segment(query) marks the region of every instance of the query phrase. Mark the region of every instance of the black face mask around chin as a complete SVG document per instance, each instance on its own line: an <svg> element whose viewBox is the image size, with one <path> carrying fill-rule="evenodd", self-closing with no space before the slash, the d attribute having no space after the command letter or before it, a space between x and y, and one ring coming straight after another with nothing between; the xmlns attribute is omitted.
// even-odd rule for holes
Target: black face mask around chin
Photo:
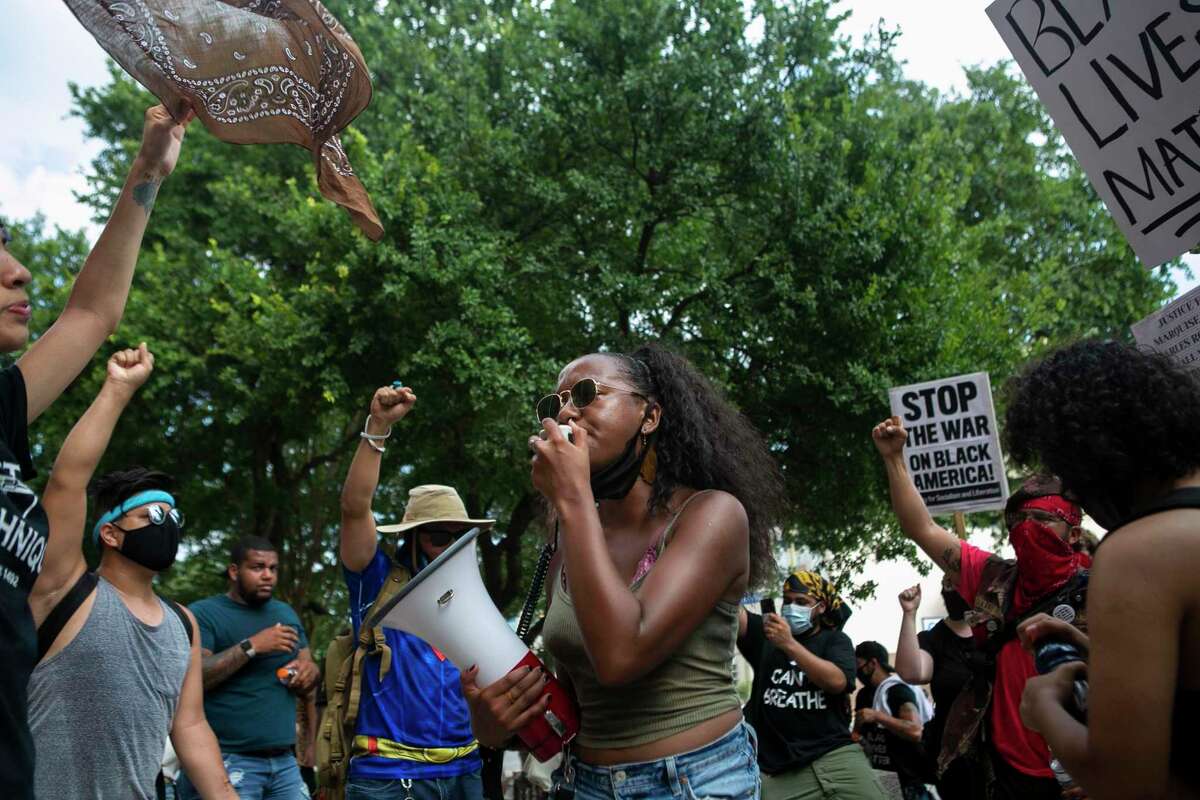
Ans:
<svg viewBox="0 0 1200 800"><path fill-rule="evenodd" d="M640 424L639 429L629 441L621 455L613 462L592 475L590 481L595 501L625 498L639 477L643 461L650 447L649 441L639 454L637 446L641 433Z"/></svg>
<svg viewBox="0 0 1200 800"><path fill-rule="evenodd" d="M155 572L160 572L170 567L175 561L181 537L181 530L175 520L168 516L163 522L133 529L123 529L125 536L119 552L131 561Z"/></svg>
<svg viewBox="0 0 1200 800"><path fill-rule="evenodd" d="M947 611L947 615L949 619L957 621L963 620L966 613L971 608L956 590L944 590L941 592Z"/></svg>

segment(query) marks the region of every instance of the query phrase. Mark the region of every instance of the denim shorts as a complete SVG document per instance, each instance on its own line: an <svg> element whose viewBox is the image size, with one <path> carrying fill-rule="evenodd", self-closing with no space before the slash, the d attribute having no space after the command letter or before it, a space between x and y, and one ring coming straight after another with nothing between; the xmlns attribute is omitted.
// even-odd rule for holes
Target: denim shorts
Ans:
<svg viewBox="0 0 1200 800"><path fill-rule="evenodd" d="M743 721L718 740L692 751L651 761L609 766L589 765L572 756L554 775L554 784L574 789L576 800L697 800L716 798L732 800L757 800L760 796L761 779L757 759L757 742L753 729Z"/></svg>

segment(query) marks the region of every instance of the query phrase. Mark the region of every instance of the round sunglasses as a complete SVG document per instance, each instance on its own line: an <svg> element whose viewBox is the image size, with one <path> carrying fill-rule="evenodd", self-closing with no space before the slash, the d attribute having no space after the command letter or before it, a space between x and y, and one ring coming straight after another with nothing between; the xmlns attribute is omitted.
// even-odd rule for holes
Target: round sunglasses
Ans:
<svg viewBox="0 0 1200 800"><path fill-rule="evenodd" d="M568 402L573 403L577 409L581 409L591 404L598 395L598 387L602 387L608 390L630 394L646 400L645 395L635 391L599 382L591 378L584 378L577 382L569 389L542 397L535 405L535 414L538 423L547 418L557 420L559 414Z"/></svg>
<svg viewBox="0 0 1200 800"><path fill-rule="evenodd" d="M147 513L149 521L151 525L162 525L169 517L181 530L184 526L184 517L182 512L175 507L165 511L163 506L155 504L147 506ZM124 532L128 533L129 531L113 522L113 525Z"/></svg>

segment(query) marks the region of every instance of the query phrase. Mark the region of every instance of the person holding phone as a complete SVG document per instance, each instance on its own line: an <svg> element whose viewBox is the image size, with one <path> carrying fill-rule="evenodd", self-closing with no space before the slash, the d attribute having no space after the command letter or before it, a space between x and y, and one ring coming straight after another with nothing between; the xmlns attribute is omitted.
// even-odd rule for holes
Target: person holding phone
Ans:
<svg viewBox="0 0 1200 800"><path fill-rule="evenodd" d="M753 691L744 711L759 737L758 761L764 775L762 797L771 800L874 800L885 796L862 749L855 744L850 732L850 696L855 688L856 657L852 642L841 629L850 612L829 582L809 570L791 573L783 584L781 613L775 614L772 599L763 600L761 617L740 609L738 648L754 669Z"/></svg>

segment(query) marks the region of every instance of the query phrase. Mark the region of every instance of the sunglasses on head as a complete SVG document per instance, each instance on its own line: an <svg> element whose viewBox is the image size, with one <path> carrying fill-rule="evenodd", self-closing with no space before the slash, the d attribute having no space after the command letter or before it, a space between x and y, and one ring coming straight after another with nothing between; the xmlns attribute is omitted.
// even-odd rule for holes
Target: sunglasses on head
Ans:
<svg viewBox="0 0 1200 800"><path fill-rule="evenodd" d="M184 516L176 507L166 511L162 505L151 505L147 507L147 515L151 525L162 525L169 517L181 530L184 526ZM114 521L113 525L122 531L129 532L119 526Z"/></svg>
<svg viewBox="0 0 1200 800"><path fill-rule="evenodd" d="M569 389L542 397L535 405L535 412L539 425L544 418L557 419L558 415L568 402L573 403L577 409L581 409L592 403L598 395L598 387L602 387L608 390L630 394L646 400L645 395L633 390L618 387L599 382L591 378L584 378L577 382Z"/></svg>

